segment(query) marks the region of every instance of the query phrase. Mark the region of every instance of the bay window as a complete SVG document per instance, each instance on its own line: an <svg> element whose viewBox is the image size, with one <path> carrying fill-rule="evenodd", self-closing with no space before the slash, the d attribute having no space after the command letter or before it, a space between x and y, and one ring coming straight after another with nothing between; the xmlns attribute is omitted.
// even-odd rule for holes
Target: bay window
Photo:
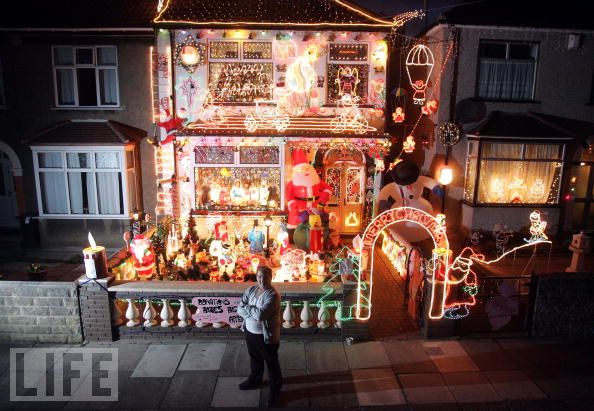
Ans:
<svg viewBox="0 0 594 411"><path fill-rule="evenodd" d="M52 51L56 107L119 107L119 99L117 65L117 48L113 46L53 46Z"/></svg>
<svg viewBox="0 0 594 411"><path fill-rule="evenodd" d="M475 204L507 205L536 204L558 204L565 145L561 144L513 142L475 141L469 140L464 195L465 201Z"/></svg>
<svg viewBox="0 0 594 411"><path fill-rule="evenodd" d="M33 153L40 216L86 217L91 216L128 216L129 212L137 206L136 179L133 148L112 148L92 149L85 147L73 147L66 149L60 149L53 147L32 147Z"/></svg>

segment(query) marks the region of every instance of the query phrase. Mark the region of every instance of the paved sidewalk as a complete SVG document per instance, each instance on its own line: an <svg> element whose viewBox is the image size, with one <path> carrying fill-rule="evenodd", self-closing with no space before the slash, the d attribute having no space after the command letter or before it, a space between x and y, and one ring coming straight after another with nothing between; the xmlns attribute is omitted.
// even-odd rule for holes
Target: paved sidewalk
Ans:
<svg viewBox="0 0 594 411"><path fill-rule="evenodd" d="M416 339L363 342L349 346L338 342L282 342L280 352L284 381L281 403L284 408L365 409L405 410L428 409L535 410L594 409L594 359L592 340L563 342L550 340L500 339L425 341ZM146 345L118 343L85 346L119 348L119 402L9 402L9 345L0 345L0 409L62 409L67 410L86 409L203 409L223 407L252 408L264 406L268 388L241 392L236 385L249 374L249 362L245 344L241 341L155 344ZM55 347L67 351L80 345L34 345L42 348ZM93 376L84 373L81 379Z"/></svg>

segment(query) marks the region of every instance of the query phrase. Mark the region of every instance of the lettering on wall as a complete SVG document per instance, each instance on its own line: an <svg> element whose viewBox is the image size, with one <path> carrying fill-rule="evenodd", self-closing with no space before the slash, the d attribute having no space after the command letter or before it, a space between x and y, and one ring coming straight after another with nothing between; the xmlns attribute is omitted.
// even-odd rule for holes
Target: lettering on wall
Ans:
<svg viewBox="0 0 594 411"><path fill-rule="evenodd" d="M252 102L256 99L263 99L268 100L272 99L273 79L273 63L242 63L238 62L226 63L209 63L209 88L215 102L241 103Z"/></svg>

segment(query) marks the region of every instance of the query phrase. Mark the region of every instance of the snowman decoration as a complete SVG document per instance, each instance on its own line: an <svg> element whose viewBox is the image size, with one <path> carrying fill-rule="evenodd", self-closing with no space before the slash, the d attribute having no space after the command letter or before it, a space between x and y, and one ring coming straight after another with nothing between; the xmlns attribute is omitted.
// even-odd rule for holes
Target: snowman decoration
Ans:
<svg viewBox="0 0 594 411"><path fill-rule="evenodd" d="M234 272L236 262L236 258L231 251L229 244L224 243L220 240L213 240L210 245L209 250L210 255L215 256L217 259L219 270L220 275L227 273L230 277Z"/></svg>
<svg viewBox="0 0 594 411"><path fill-rule="evenodd" d="M434 216L434 211L431 203L421 196L425 187L430 190L439 197L443 197L444 193L442 188L435 179L425 176L420 176L420 170L415 164L407 161L401 161L396 165L392 171L393 182L386 185L382 188L378 196L379 213L391 208L406 207L410 207L422 210ZM411 242L421 241L430 237L430 235L427 230L416 223L408 222L397 224L395 229L406 241Z"/></svg>

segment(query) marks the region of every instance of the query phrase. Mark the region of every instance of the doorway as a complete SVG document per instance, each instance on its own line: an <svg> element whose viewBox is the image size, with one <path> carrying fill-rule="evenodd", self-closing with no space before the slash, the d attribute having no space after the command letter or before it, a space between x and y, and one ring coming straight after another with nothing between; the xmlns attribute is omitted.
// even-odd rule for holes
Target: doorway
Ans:
<svg viewBox="0 0 594 411"><path fill-rule="evenodd" d="M13 227L18 225L17 214L17 200L14 185L11 161L5 152L0 151L0 226L7 227Z"/></svg>
<svg viewBox="0 0 594 411"><path fill-rule="evenodd" d="M585 161L572 164L570 172L570 191L573 197L573 201L568 205L569 211L568 215L570 228L573 230L594 230L594 194L593 190L594 182L594 161Z"/></svg>
<svg viewBox="0 0 594 411"><path fill-rule="evenodd" d="M331 150L326 153L324 160L324 180L332 187L332 194L327 205L327 210L330 216L330 224L339 234L356 234L360 232L362 226L364 201L365 161L364 155L359 150Z"/></svg>

